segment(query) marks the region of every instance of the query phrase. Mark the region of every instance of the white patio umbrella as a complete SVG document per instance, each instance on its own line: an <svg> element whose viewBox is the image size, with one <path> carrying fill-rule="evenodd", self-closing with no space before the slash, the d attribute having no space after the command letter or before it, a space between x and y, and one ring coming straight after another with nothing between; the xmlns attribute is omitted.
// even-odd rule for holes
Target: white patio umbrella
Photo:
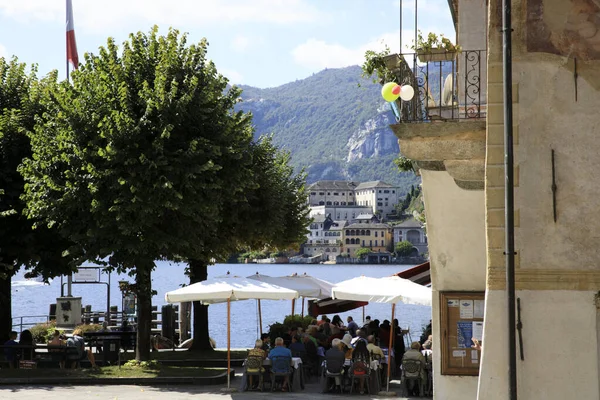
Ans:
<svg viewBox="0 0 600 400"><path fill-rule="evenodd" d="M227 388L230 389L230 372L231 368L230 363L230 305L231 301L254 299L285 300L291 300L298 297L298 291L285 288L267 283L240 277L230 276L205 280L164 294L166 303L173 303L195 301L200 301L204 304L211 304L227 302Z"/></svg>
<svg viewBox="0 0 600 400"><path fill-rule="evenodd" d="M391 321L394 320L395 307L396 303L413 304L431 306L432 302L432 294L431 289L408 280L395 276L380 278L374 278L362 276L341 282L335 285L332 290L332 298L337 299L374 302L379 303L392 303L392 314ZM392 339L394 335L392 323L388 351L388 366L387 391L389 391L390 372L391 366Z"/></svg>
<svg viewBox="0 0 600 400"><path fill-rule="evenodd" d="M273 277L261 274L257 273L248 277L248 278L277 285L283 287L297 291L299 296L305 298L322 299L330 297L333 284L329 282L306 274L299 275L298 273L292 275L277 277ZM294 302L292 305L292 316L294 312Z"/></svg>

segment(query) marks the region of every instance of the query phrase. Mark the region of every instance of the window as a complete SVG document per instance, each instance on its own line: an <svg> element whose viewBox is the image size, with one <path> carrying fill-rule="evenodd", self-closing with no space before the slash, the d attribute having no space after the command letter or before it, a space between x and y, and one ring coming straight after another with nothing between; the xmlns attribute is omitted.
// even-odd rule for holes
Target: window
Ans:
<svg viewBox="0 0 600 400"><path fill-rule="evenodd" d="M348 203L345 202L341 202L341 205L345 205Z"/></svg>
<svg viewBox="0 0 600 400"><path fill-rule="evenodd" d="M379 189L378 193L382 193L381 189L380 191Z"/></svg>
<svg viewBox="0 0 600 400"><path fill-rule="evenodd" d="M382 208L383 204L382 202L378 202L377 204L380 208L381 206Z"/></svg>
<svg viewBox="0 0 600 400"><path fill-rule="evenodd" d="M382 238L381 242L381 246L384 247L385 247L385 242Z"/></svg>
<svg viewBox="0 0 600 400"><path fill-rule="evenodd" d="M395 194L395 190L392 190L392 194Z"/></svg>
<svg viewBox="0 0 600 400"><path fill-rule="evenodd" d="M382 191L385 193L389 193L391 191L387 190Z"/></svg>
<svg viewBox="0 0 600 400"><path fill-rule="evenodd" d="M320 205L325 205L325 202L324 201L320 201L319 204Z"/></svg>
<svg viewBox="0 0 600 400"><path fill-rule="evenodd" d="M319 236L319 232L317 232L319 231L315 232L315 236Z"/></svg>
<svg viewBox="0 0 600 400"><path fill-rule="evenodd" d="M371 231L369 230L367 230L366 233L367 236L370 236L371 235Z"/></svg>
<svg viewBox="0 0 600 400"><path fill-rule="evenodd" d="M378 235L378 233L376 230L375 232L375 237L379 236Z"/></svg>
<svg viewBox="0 0 600 400"><path fill-rule="evenodd" d="M319 192L319 195L323 195L326 193L323 192Z"/></svg>
<svg viewBox="0 0 600 400"><path fill-rule="evenodd" d="M332 251L333 253L337 253L337 248L333 248Z"/></svg>
<svg viewBox="0 0 600 400"><path fill-rule="evenodd" d="M326 204L327 205L332 205L332 202L331 201L327 201Z"/></svg>
<svg viewBox="0 0 600 400"><path fill-rule="evenodd" d="M350 244L350 239L347 238L346 240L346 244Z"/></svg>
<svg viewBox="0 0 600 400"><path fill-rule="evenodd" d="M362 244L362 246L365 247L365 242L363 239Z"/></svg>
<svg viewBox="0 0 600 400"><path fill-rule="evenodd" d="M373 242L374 241L370 240L369 245L369 247L372 247L373 246Z"/></svg>
<svg viewBox="0 0 600 400"><path fill-rule="evenodd" d="M332 193L328 192L327 191L327 195L330 195Z"/></svg>
<svg viewBox="0 0 600 400"><path fill-rule="evenodd" d="M378 247L378 240L375 240L375 247Z"/></svg>
<svg viewBox="0 0 600 400"><path fill-rule="evenodd" d="M334 196L338 196L339 194L336 192L333 193Z"/></svg>
<svg viewBox="0 0 600 400"><path fill-rule="evenodd" d="M316 192L311 192L310 195L312 196L316 195Z"/></svg>
<svg viewBox="0 0 600 400"><path fill-rule="evenodd" d="M337 213L337 218L339 221L340 217L340 213Z"/></svg>
<svg viewBox="0 0 600 400"><path fill-rule="evenodd" d="M381 231L381 237L384 237L384 231Z"/></svg>

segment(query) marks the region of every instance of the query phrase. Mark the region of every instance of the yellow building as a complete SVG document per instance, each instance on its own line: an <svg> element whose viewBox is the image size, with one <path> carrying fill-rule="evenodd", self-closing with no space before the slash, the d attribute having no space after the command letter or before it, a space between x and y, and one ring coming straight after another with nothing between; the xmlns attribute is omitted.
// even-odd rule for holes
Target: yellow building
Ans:
<svg viewBox="0 0 600 400"><path fill-rule="evenodd" d="M344 228L344 249L345 255L354 258L356 250L363 247L368 248L373 252L385 252L391 250L392 240L391 227L387 224L369 221L362 222L355 222L348 225Z"/></svg>

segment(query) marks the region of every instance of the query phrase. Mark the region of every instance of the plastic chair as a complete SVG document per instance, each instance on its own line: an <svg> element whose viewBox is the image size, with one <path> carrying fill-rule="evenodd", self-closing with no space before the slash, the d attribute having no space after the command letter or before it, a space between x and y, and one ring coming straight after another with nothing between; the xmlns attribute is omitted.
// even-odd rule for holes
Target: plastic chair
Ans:
<svg viewBox="0 0 600 400"><path fill-rule="evenodd" d="M275 392L275 384L278 377L285 378L287 375L288 379L288 389L291 393L292 389L291 378L292 373L291 360L291 357L280 356L275 356L271 358L271 390Z"/></svg>
<svg viewBox="0 0 600 400"><path fill-rule="evenodd" d="M340 383L339 385L342 392L343 393L346 389L344 373L344 364L338 365L329 365L334 370L338 370L333 372L328 368L328 364L326 359L323 364L323 376L326 381L325 383L327 387L329 383L329 379L333 379L337 387L338 378Z"/></svg>
<svg viewBox="0 0 600 400"><path fill-rule="evenodd" d="M354 385L354 381L363 378L365 382L363 383L370 395L370 387L369 383L370 375L370 365L366 362L362 360L355 360L352 364L349 373L351 381L350 393L352 393Z"/></svg>
<svg viewBox="0 0 600 400"><path fill-rule="evenodd" d="M425 391L427 396L433 396L433 377L432 360L432 356L426 356L426 363L425 368L427 375L427 380L426 389Z"/></svg>
<svg viewBox="0 0 600 400"><path fill-rule="evenodd" d="M409 387L413 387L415 382L418 384L419 390L419 396L422 397L424 396L424 383L422 379L422 365L419 360L407 359L402 360L402 377L401 379L405 394L408 395ZM409 385L409 382L413 382L413 384Z"/></svg>
<svg viewBox="0 0 600 400"><path fill-rule="evenodd" d="M264 387L264 382L263 375L264 371L263 364L263 358L259 356L248 356L244 364L244 369L246 377L248 378L251 376L258 376L259 382L258 386L261 392L263 391ZM251 389L248 382L248 390Z"/></svg>

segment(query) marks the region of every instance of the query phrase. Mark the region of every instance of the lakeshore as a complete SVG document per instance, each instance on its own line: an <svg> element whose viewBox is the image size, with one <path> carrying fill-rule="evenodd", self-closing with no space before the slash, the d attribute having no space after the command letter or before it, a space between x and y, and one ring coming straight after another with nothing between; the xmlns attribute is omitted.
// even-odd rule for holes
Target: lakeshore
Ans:
<svg viewBox="0 0 600 400"><path fill-rule="evenodd" d="M216 264L208 268L209 278L224 275L228 272L234 275L247 276L260 272L265 275L276 276L289 275L293 273L305 273L335 283L361 275L376 277L388 276L412 267L408 265L340 265L248 264ZM12 293L13 317L39 316L38 321L48 314L49 304L53 303L60 294L60 278L55 279L48 285L25 281L21 270L13 280ZM244 348L251 347L259 331L257 305L255 301L233 302L231 307L233 326L231 342L232 347ZM153 297L153 304L159 307L165 304L163 295L168 291L176 289L189 281L184 273L185 264L157 262L157 267L153 274L153 289L157 291L157 295ZM413 338L420 336L422 327L428 323L431 318L431 307L398 304L397 315L401 327L410 329ZM73 284L73 296L81 296L83 305L91 305L93 310L106 310L106 285ZM217 347L224 347L226 343L225 327L226 323L226 304L218 304L209 306L209 334L217 341ZM291 313L291 303L283 301L263 301L262 308L263 331L267 331L270 324L283 321L284 316ZM121 297L117 282L121 280L132 280L131 276L111 274L110 303L122 310ZM389 306L384 304L370 304L364 308L366 314L382 319L389 318ZM362 317L362 308L339 314L344 320L349 314L359 321ZM297 304L295 309L299 312L301 308ZM18 317L12 321L19 322Z"/></svg>

